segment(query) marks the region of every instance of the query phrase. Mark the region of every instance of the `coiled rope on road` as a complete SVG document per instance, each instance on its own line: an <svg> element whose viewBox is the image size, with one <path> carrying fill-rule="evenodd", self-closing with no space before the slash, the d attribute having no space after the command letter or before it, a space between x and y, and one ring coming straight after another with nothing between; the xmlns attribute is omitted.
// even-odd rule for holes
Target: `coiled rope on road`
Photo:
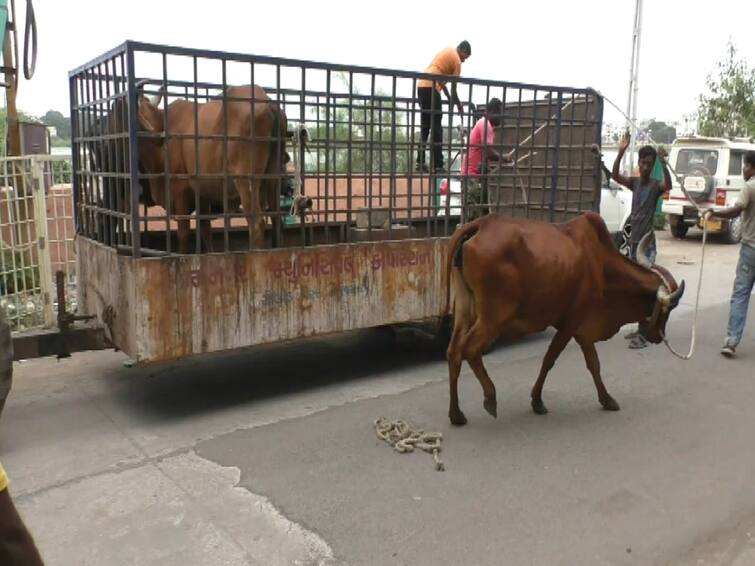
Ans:
<svg viewBox="0 0 755 566"><path fill-rule="evenodd" d="M399 453L411 453L417 448L433 455L436 471L445 471L445 467L439 456L442 449L441 444L443 437L441 432L426 432L422 430L415 430L403 419L391 420L381 416L373 422L378 438L389 444Z"/></svg>

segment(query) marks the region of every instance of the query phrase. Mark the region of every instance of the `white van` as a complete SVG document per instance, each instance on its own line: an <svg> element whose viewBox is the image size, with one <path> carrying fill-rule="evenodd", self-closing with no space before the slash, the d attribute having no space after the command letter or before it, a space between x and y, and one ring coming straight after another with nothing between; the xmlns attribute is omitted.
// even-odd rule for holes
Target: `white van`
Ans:
<svg viewBox="0 0 755 566"><path fill-rule="evenodd" d="M744 153L755 150L755 139L735 138L731 139L693 136L680 138L674 141L670 150L669 163L673 167L690 196L701 208L719 210L733 205L745 184L742 172ZM702 229L702 220L695 207L687 198L681 188L679 181L672 177L672 189L662 204L662 211L667 214L672 235L678 238L684 238L692 225ZM709 232L722 232L729 243L737 243L740 239L741 218L731 220L717 219L709 220L707 226Z"/></svg>

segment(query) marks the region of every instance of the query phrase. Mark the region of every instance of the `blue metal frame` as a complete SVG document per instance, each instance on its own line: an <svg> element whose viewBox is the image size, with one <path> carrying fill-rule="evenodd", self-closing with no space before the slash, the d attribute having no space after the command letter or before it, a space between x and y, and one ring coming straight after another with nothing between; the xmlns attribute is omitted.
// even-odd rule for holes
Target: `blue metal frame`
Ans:
<svg viewBox="0 0 755 566"><path fill-rule="evenodd" d="M582 125L596 128L595 142L600 144L603 109L603 99L597 91L591 88L564 87L463 77L443 76L374 67L327 63L306 60L244 54L211 50L159 45L129 40L69 72L69 88L71 100L73 166L74 170L73 187L75 201L77 230L80 222L79 209L83 194L81 180L79 173L82 169L81 156L82 143L108 143L108 139L127 139L129 172L118 170L97 173L100 179L122 179L128 181L130 210L127 216L123 210L110 210L111 226L120 225L127 221L131 223L130 241L121 241L117 235L111 238L113 246L123 247L122 244L128 244L130 254L136 257L150 254L149 245L142 242L142 232L139 222L144 221L146 226L146 218L140 218L140 182L144 183L146 179L155 177L154 173L141 174L138 147L140 135L138 125L138 98L137 85L138 79L135 58L136 53L149 53L162 55L163 65L160 78L151 77L150 82L156 90L158 85L165 89L171 87L186 90L188 100L197 102L199 91L206 89L210 90L223 89L222 95L212 94L213 98L225 99L226 80L225 75L225 66L227 62L237 62L251 65L253 83L254 65L264 65L275 66L277 70L275 85L271 88L265 87L267 93L278 97L278 101L285 103L286 93L290 94L294 105L299 106L301 116L306 115L306 109L313 107L323 109L327 116L348 104L348 169L347 177L348 189L347 199L348 205L344 215L347 219L347 226L353 221L352 210L352 177L357 178L364 176L368 200L372 196L373 180L387 176L389 193L386 197L380 188L380 194L377 198L387 198L391 210L398 210L396 185L397 174L397 151L408 152L411 167L417 145L414 136L416 126L414 115L418 111L412 106L414 97L397 97L397 79L404 79L411 82L414 96L417 82L420 78L469 86L469 99L472 100L472 89L482 89L487 92L486 100L492 94L503 92L504 104L516 104L516 95L513 101L506 101L506 93L519 90L519 109L524 104L532 104L532 117L522 116L520 111L515 118L507 117L510 122L516 120L517 140L521 120L528 124L532 122L532 137L528 143L530 151L538 151L546 159L545 164L550 165L550 176L545 166L534 166L530 157L529 174L529 184L532 191L533 171L537 180L542 179L542 186L539 180L534 190L540 190L539 186L543 187L542 210L547 206L549 211L546 216L550 221L554 221L560 170L559 155L561 148L561 126L572 127ZM375 77L392 79L392 97L387 97L393 104L386 108L392 113L394 126L390 133L390 140L378 140L378 151L391 151L391 156L387 171L382 171L382 165L378 165L379 171L375 172L370 165L369 172L353 173L352 166L352 133L353 105L355 100L362 100L359 107L372 118L385 112L381 95L375 91ZM331 142L331 132L335 130L335 121L332 125L329 117L322 121L318 112L317 122L319 127L324 128L325 136L319 142L325 154L324 170L320 170L320 162L318 158L316 176L322 177L325 190L325 231L329 230L329 215L335 211L328 211L329 201L336 202L335 192L329 196L329 189L335 191L336 181L343 174L336 171L335 150L339 143L335 141ZM114 106L119 99L128 102L127 118L128 132L104 135L86 128L82 132L76 118L79 114L96 117ZM178 80L168 77L165 59L169 55L193 58L195 67L194 80ZM201 83L197 81L196 66L197 59L205 59L222 61L224 70L222 84L212 83ZM534 136L537 117L538 96L550 92L548 115L545 120L548 127L546 141L535 144ZM566 96L577 97L585 97L585 119L576 119L573 111L570 119L562 117L562 108ZM417 220L427 221L427 232L438 235L440 225L445 228L441 231L446 234L452 226L449 220L449 207L445 206L447 215L442 218L416 216ZM326 77L326 92L306 91L306 72L311 70L322 71ZM301 88L289 89L281 84L280 75L281 67L292 69L301 69ZM353 78L356 74L373 78L371 92L367 94L353 93ZM331 78L333 73L344 73L350 77L348 92L331 92ZM411 132L411 139L404 138L399 143L397 136L395 115L406 112L414 114L399 126ZM79 85L89 87L86 81L100 81L99 93L92 94L91 89L85 92L83 98L79 96ZM599 210L600 202L600 189L594 191L591 205L595 210ZM374 149L366 138L360 141L369 153L367 158L372 161ZM400 196L409 203L413 202L412 181L409 177L408 184L408 196ZM111 94L108 86L107 96L101 87L103 79L106 85L115 82L115 92ZM587 119L587 106L597 102L597 111ZM228 214L224 213L226 224L224 229L225 237L225 248L228 249ZM581 209L582 205L582 192L585 188L580 177L580 199L576 206ZM597 166L595 176L597 187L600 187L600 168ZM532 92L532 100L522 98L522 91ZM196 245L201 244L198 229L193 238ZM229 177L228 168L224 167L224 183L228 182ZM228 200L227 188L224 186L224 211ZM166 217L166 238L169 231L170 213ZM550 179L550 198L546 200L547 191L548 175ZM580 167L578 175L582 176L586 169L584 162ZM558 100L555 115L551 109L554 100ZM450 137L447 144L450 155L453 144ZM452 116L455 110L449 105L447 116ZM514 158L518 158L523 149L516 149ZM167 107L167 95L163 100L163 112ZM556 132L551 144L550 133L552 128ZM197 193L195 207L199 211L199 197ZM518 206L516 200L519 196L515 193L513 208ZM168 240L166 253L171 253L170 241ZM225 142L227 146L229 136L225 132ZM93 215L100 214L95 205ZM276 236L280 237L280 226L276 230ZM567 169L572 170L571 157ZM585 137L578 143L585 145ZM94 181L95 186L99 189L103 188ZM409 219L413 217L415 213L409 212ZM374 128L376 123L370 122L370 127ZM167 170L164 174L167 182L168 176ZM435 209L440 208L440 204L436 203ZM546 163L550 155L552 162ZM252 111L255 105L252 99ZM333 152L333 164L330 156ZM92 203L87 204L92 210ZM430 186L437 184L431 181ZM575 150L571 146L568 151ZM424 198L420 190L419 196ZM380 128L386 127L379 123ZM119 70L117 62L121 63ZM310 102L314 98L317 102ZM526 132L527 128L521 128Z"/></svg>

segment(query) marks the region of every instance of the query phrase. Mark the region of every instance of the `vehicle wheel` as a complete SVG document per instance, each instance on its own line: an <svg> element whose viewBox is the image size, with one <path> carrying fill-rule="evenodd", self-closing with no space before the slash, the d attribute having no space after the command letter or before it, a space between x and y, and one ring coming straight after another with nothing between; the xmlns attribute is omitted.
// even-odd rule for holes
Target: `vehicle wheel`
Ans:
<svg viewBox="0 0 755 566"><path fill-rule="evenodd" d="M741 238L741 216L729 221L724 232L724 239L727 243L732 244L736 244L740 242Z"/></svg>
<svg viewBox="0 0 755 566"><path fill-rule="evenodd" d="M670 229L671 233L675 238L679 239L683 239L686 237L689 227L688 225L681 221L676 221L678 222L670 223Z"/></svg>
<svg viewBox="0 0 755 566"><path fill-rule="evenodd" d="M8 323L4 312L0 309L0 416L11 388L13 371L13 346L9 323Z"/></svg>

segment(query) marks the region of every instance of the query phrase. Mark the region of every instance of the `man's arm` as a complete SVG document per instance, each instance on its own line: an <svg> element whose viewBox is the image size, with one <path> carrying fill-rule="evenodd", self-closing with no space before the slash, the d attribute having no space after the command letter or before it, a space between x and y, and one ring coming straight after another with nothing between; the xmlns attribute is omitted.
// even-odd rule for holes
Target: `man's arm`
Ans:
<svg viewBox="0 0 755 566"><path fill-rule="evenodd" d="M668 154L665 148L661 146L658 151L658 155L661 161L663 169L664 177L664 185L661 187L664 193L669 192L672 188L672 180L670 171L667 160L668 158Z"/></svg>
<svg viewBox="0 0 755 566"><path fill-rule="evenodd" d="M737 217L746 209L752 206L753 202L753 196L755 196L755 190L749 187L745 187L740 192L735 204L731 207L716 211L712 210L706 211L707 217L715 217L727 219L732 219Z"/></svg>
<svg viewBox="0 0 755 566"><path fill-rule="evenodd" d="M502 163L513 163L513 151L505 154L493 148L494 147L486 146L486 160L495 161Z"/></svg>
<svg viewBox="0 0 755 566"><path fill-rule="evenodd" d="M727 219L732 219L737 217L741 214L744 209L739 204L735 204L734 206L716 211L714 210L710 210L706 211L707 217L715 217Z"/></svg>
<svg viewBox="0 0 755 566"><path fill-rule="evenodd" d="M620 174L620 163L629 145L629 133L627 132L620 143L618 153L613 166L612 174L612 178L617 182L631 190L633 188L631 178L624 176Z"/></svg>
<svg viewBox="0 0 755 566"><path fill-rule="evenodd" d="M450 95L445 83L442 88L445 95L450 102L456 106L460 115L464 114L463 113L463 108L457 94L457 85L454 83L451 88L451 92Z"/></svg>

